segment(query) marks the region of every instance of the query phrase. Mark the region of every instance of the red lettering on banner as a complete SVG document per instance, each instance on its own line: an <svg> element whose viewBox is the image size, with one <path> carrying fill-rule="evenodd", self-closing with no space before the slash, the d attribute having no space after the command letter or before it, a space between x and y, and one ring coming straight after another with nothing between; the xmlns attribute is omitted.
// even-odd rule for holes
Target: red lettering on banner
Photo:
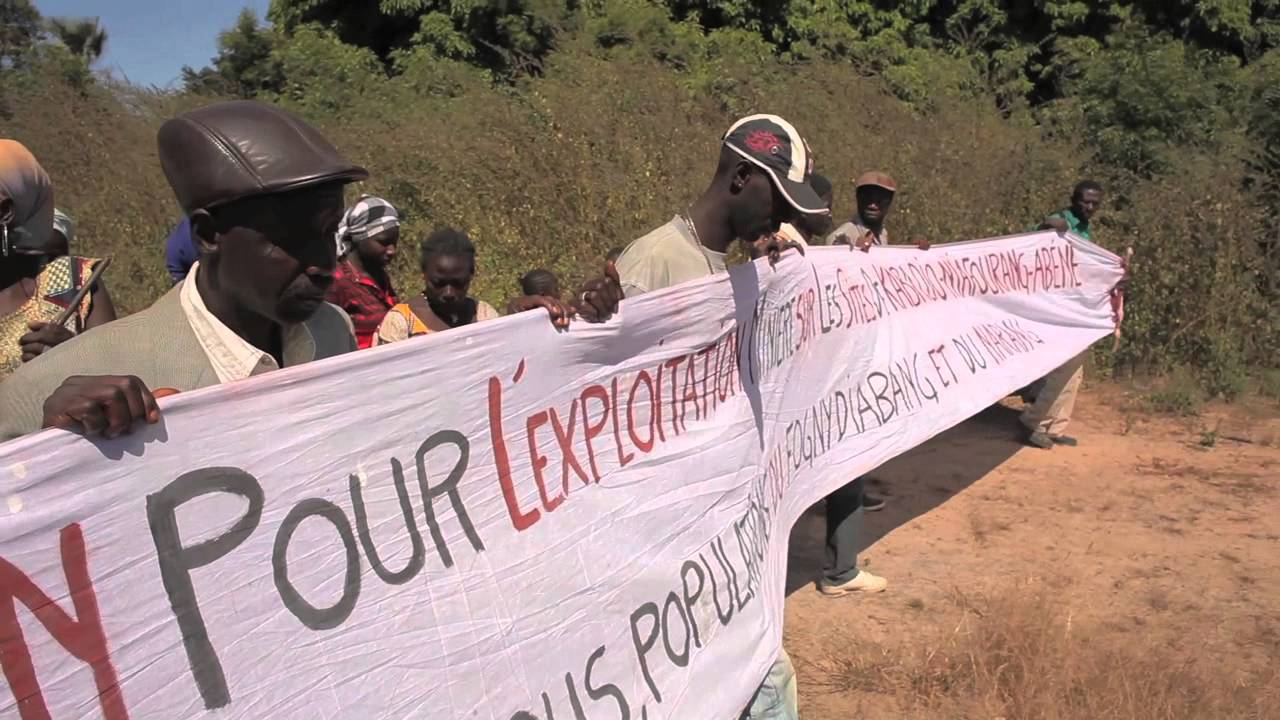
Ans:
<svg viewBox="0 0 1280 720"><path fill-rule="evenodd" d="M584 439L587 450L590 468L595 482L599 483L602 476L597 464L595 450L592 441L602 433L610 417L610 405L608 392L601 385L591 385L582 391L581 395L582 411L584 431ZM597 422L592 423L588 406L588 399L598 400L601 404L601 411Z"/></svg>
<svg viewBox="0 0 1280 720"><path fill-rule="evenodd" d="M576 431L576 421L579 402L578 398L574 398L571 402L567 424L561 425L559 415L553 406L550 410L552 424L562 456L562 477L563 491L565 495L569 495L569 477L571 468L585 485L591 482L576 456L574 448L574 435Z"/></svg>
<svg viewBox="0 0 1280 720"><path fill-rule="evenodd" d="M623 445L621 428L620 413L620 403L618 399L618 389L619 385L618 378L614 377L612 381L612 398L611 405L613 425L613 430L619 463L619 467L626 467L634 458L634 454L625 452Z"/></svg>
<svg viewBox="0 0 1280 720"><path fill-rule="evenodd" d="M488 385L488 397L489 423L496 470L506 506L514 528L519 532L530 527L540 519L540 512L536 507L526 512L521 510L512 475L510 461L502 426L501 384L497 377L490 377ZM522 375L525 363L522 359L517 375L517 379Z"/></svg>
<svg viewBox="0 0 1280 720"><path fill-rule="evenodd" d="M110 655L98 604L87 564L87 554L81 527L76 523L63 528L60 534L61 561L75 614L72 618L13 564L0 557L0 664L17 704L21 720L47 720L51 717L36 675L29 648L17 618L16 603L21 602L53 637L56 642L74 657L90 666L98 694L98 704L105 720L128 720L129 716Z"/></svg>
<svg viewBox="0 0 1280 720"><path fill-rule="evenodd" d="M565 495L561 494L553 498L548 496L544 474L544 470L548 464L548 458L540 452L536 435L537 429L549 421L549 416L546 411L542 411L526 418L526 431L531 463L535 482L544 508L548 513L552 512L563 502ZM564 481L567 486L567 473Z"/></svg>
<svg viewBox="0 0 1280 720"><path fill-rule="evenodd" d="M641 370L632 385L627 404L627 420L629 436L635 446L643 453L648 453L653 449L655 441L655 433L656 415L654 411L655 403L655 392L651 378L647 371ZM642 382L647 389L650 397L651 408L648 417L648 436L643 442L636 432L637 425L634 410L634 405L637 390Z"/></svg>
<svg viewBox="0 0 1280 720"><path fill-rule="evenodd" d="M712 404L718 407L718 402L716 402L715 389L712 383L712 356L718 349L719 343L706 346L695 354L703 358L703 369L701 397L703 413L709 417L708 405Z"/></svg>
<svg viewBox="0 0 1280 720"><path fill-rule="evenodd" d="M687 428L687 423L685 419L687 412L686 408L689 402L692 401L696 420L702 420L703 412L699 402L698 382L695 376L696 372L695 355L682 356L681 361L686 358L683 384L684 390L681 396L680 413L682 425Z"/></svg>
<svg viewBox="0 0 1280 720"><path fill-rule="evenodd" d="M657 368L656 384L652 398L652 406L651 415L653 427L656 427L658 437L661 442L666 442L666 437L663 429L662 416L662 396L663 366L660 362Z"/></svg>
<svg viewBox="0 0 1280 720"><path fill-rule="evenodd" d="M677 436L682 433L684 428L683 412L679 404L680 400L679 393L679 367L684 361L685 356L679 356L666 361L665 366L669 371L668 376L670 381L671 395L671 422L673 434Z"/></svg>

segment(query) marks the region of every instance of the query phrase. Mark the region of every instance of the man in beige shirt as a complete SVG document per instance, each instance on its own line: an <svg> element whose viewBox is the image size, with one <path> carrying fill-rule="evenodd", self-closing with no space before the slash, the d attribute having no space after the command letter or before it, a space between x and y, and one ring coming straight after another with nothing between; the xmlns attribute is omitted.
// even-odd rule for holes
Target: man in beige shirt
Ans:
<svg viewBox="0 0 1280 720"><path fill-rule="evenodd" d="M890 211L897 188L892 176L880 171L869 171L855 179L856 210L852 217L826 238L826 245L845 244L864 250L872 245L882 246L889 244L889 236L884 224Z"/></svg>
<svg viewBox="0 0 1280 720"><path fill-rule="evenodd" d="M828 206L811 185L812 159L807 145L792 125L776 115L755 115L737 121L723 137L719 161L710 185L683 214L628 245L615 262L625 296L630 297L725 271L727 250L734 239L745 243L753 256L776 253L786 241L778 239L781 225L803 217L829 214ZM798 717L794 669L784 649L741 717L745 720L793 720Z"/></svg>
<svg viewBox="0 0 1280 720"><path fill-rule="evenodd" d="M730 244L736 239L762 250L758 240L776 235L781 225L802 215L824 215L829 211L809 183L813 163L807 146L794 127L778 116L756 115L737 121L723 137L720 158L711 183L684 213L627 246L616 261L623 291L629 297L725 271L725 260Z"/></svg>
<svg viewBox="0 0 1280 720"><path fill-rule="evenodd" d="M111 438L130 432L137 421L158 422L159 415L152 390L187 391L355 350L350 318L323 300L336 263L333 237L343 209L343 185L367 177L367 172L346 160L318 131L287 111L253 101L211 104L166 122L157 134L161 164L183 210L188 216L202 257L184 281L144 311L60 345L0 384L0 440L53 426Z"/></svg>

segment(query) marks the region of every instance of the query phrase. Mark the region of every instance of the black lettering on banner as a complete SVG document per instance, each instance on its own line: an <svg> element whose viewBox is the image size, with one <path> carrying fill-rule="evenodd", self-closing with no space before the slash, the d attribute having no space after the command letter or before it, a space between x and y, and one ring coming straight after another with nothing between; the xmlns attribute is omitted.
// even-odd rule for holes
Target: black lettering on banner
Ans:
<svg viewBox="0 0 1280 720"><path fill-rule="evenodd" d="M163 584L179 627L193 677L206 709L216 709L230 704L231 698L223 669L211 642L198 605L191 576L192 570L208 565L225 556L247 539L259 525L264 504L264 493L258 480L242 469L231 467L210 467L186 473L146 499L147 513ZM246 511L229 529L217 537L185 548L182 544L176 518L177 507L199 496L227 492L244 498L249 502Z"/></svg>
<svg viewBox="0 0 1280 720"><path fill-rule="evenodd" d="M896 415L897 407L887 393L890 387L889 377L878 371L869 372L866 378L866 383L876 401L876 405L879 411L878 416L882 425L888 422Z"/></svg>
<svg viewBox="0 0 1280 720"><path fill-rule="evenodd" d="M434 508L434 499L447 494L455 514L474 550L484 551L484 545L476 531L458 491L458 484L465 473L469 460L469 441L462 433L452 430L443 430L435 433L422 443L415 456L419 483L424 503L424 515L436 549L444 566L448 568L453 566L453 558L442 532ZM443 483L433 487L429 485L425 463L425 457L438 447L447 444L455 445L460 455Z"/></svg>
<svg viewBox="0 0 1280 720"><path fill-rule="evenodd" d="M408 492L401 463L394 456L391 461L394 484L412 547L410 559L402 570L395 572L389 570L382 561L372 538L363 496L360 480L355 474L349 475L349 489L353 507L357 533L373 570L382 581L391 585L401 585L415 577L425 564L425 546L414 517L414 513Z"/></svg>
<svg viewBox="0 0 1280 720"><path fill-rule="evenodd" d="M307 627L313 630L324 630L336 627L346 620L353 611L360 592L360 561L354 535L345 514L335 503L319 498L308 498L295 505L282 521L276 536L272 555L273 579L284 606ZM327 608L317 608L301 596L288 577L287 549L294 533L303 520L313 516L328 520L336 529L345 551L345 573L342 594L335 604Z"/></svg>
<svg viewBox="0 0 1280 720"><path fill-rule="evenodd" d="M717 585L715 575L709 562L705 560L705 556L700 553L699 559L706 570L707 574L711 581L711 593L717 617L723 627L727 625L732 618L734 613L732 592L729 588L727 573L724 583L728 597L727 608L727 612L723 610L718 595ZM717 554L716 559L720 560ZM713 556L715 554L713 546Z"/></svg>
<svg viewBox="0 0 1280 720"><path fill-rule="evenodd" d="M912 365L912 370L917 388L923 388L917 391L923 399L939 402L939 393L936 386L930 378L921 374L919 362L919 353L913 354Z"/></svg>
<svg viewBox="0 0 1280 720"><path fill-rule="evenodd" d="M570 697L571 705L574 711L575 720L586 720L585 714L571 673L566 672L565 677L565 684ZM548 704L548 698L544 693L544 704ZM548 711L549 719L551 715Z"/></svg>
<svg viewBox="0 0 1280 720"><path fill-rule="evenodd" d="M664 645L668 658L678 667L687 667L690 657L690 649L692 633L690 629L688 618L680 597L674 592L670 592L665 601L662 612L662 633ZM683 650L677 653L671 644L671 636L669 619L672 606L677 611L683 624L684 633Z"/></svg>
<svg viewBox="0 0 1280 720"><path fill-rule="evenodd" d="M688 559L683 565L680 572L685 608L688 615L694 644L698 648L702 647L696 616L693 609L695 604L702 594L705 581L703 569L698 563ZM691 592L689 580L690 570L697 576L697 588Z"/></svg>
<svg viewBox="0 0 1280 720"><path fill-rule="evenodd" d="M734 521L732 526L737 542L739 553L744 562L747 580L747 593L750 597L759 579L757 569L753 561L754 553L751 543L752 539L746 529L748 518L744 517Z"/></svg>
<svg viewBox="0 0 1280 720"><path fill-rule="evenodd" d="M834 401L836 417L839 425L839 440L843 440L847 435L848 423L851 418L849 401L844 391L838 390L835 394ZM855 421L855 427L860 433L862 429L858 428Z"/></svg>
<svg viewBox="0 0 1280 720"><path fill-rule="evenodd" d="M737 611L742 611L754 596L752 589L750 577L747 581L747 591L745 595L738 583L738 576L724 548L722 538L715 538L712 543L713 554L716 554L723 567L727 568L727 573L730 579L729 583L732 588L732 597L737 601Z"/></svg>
<svg viewBox="0 0 1280 720"><path fill-rule="evenodd" d="M611 683L605 683L596 688L593 678L593 672L596 664L606 651L606 647L602 644L592 653L587 662L585 671L584 684L588 697L594 701L599 701L607 697L613 698L618 707L620 720L630 720L631 715L629 706L624 695L618 686Z"/></svg>
<svg viewBox="0 0 1280 720"><path fill-rule="evenodd" d="M972 374L977 374L978 368L987 369L987 362L982 353L967 335L955 337L952 341L954 346L962 357L966 366Z"/></svg>
<svg viewBox="0 0 1280 720"><path fill-rule="evenodd" d="M857 406L858 418L858 423L864 430L869 426L863 416L870 414L876 421L876 427L885 425L885 419L879 415L866 396L864 384L858 384L856 391L858 402Z"/></svg>
<svg viewBox="0 0 1280 720"><path fill-rule="evenodd" d="M645 680L654 698L660 703L663 700L650 672L646 655L656 645L660 631L661 618L657 605L651 601L643 604L634 611L630 618L630 623L633 645ZM651 616L653 624L647 638L642 641L639 628L639 622L646 616Z"/></svg>

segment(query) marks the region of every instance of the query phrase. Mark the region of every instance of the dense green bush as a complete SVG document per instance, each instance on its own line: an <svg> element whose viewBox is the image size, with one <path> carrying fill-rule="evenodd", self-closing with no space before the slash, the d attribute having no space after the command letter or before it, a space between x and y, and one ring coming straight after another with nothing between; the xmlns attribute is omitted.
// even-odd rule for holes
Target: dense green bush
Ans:
<svg viewBox="0 0 1280 720"><path fill-rule="evenodd" d="M555 0L527 0L528 16L501 26L493 4L399 0L341 4L311 0L273 4L274 28L246 15L220 38L221 51L210 68L189 71L186 93L147 92L71 72L70 60L37 41L0 72L0 111L8 109L4 133L28 143L54 175L61 205L82 223L78 252L115 255L111 283L120 305L137 310L167 288L161 241L179 215L155 161L154 132L164 117L222 96L253 96L291 106L309 117L374 174L365 190L384 194L406 213L406 248L393 272L403 293L419 288L412 245L437 225L466 228L481 249L477 292L495 304L514 292L519 273L546 266L576 283L605 253L679 213L710 178L718 135L736 115L754 111L778 112L797 123L812 142L820 169L836 180L837 215L852 212L851 177L872 167L891 171L902 187L891 222L898 237L922 235L942 243L1021 231L1066 203L1071 185L1083 175L1104 180L1109 196L1095 235L1111 249L1136 248L1125 339L1118 352L1097 351L1101 369L1123 373L1195 368L1206 391L1229 396L1239 393L1248 367L1273 366L1279 346L1276 240L1280 184L1280 64L1275 46L1277 2L1080 3L1061 0L886 3L810 0L771 4L598 0L570 6ZM382 18L358 29L347 21L360 6Z"/></svg>

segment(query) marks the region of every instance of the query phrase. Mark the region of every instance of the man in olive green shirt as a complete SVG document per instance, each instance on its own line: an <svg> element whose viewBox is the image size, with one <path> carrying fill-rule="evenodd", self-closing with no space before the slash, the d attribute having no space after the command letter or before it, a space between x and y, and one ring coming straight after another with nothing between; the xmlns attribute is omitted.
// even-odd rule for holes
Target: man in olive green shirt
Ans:
<svg viewBox="0 0 1280 720"><path fill-rule="evenodd" d="M1077 440L1064 434L1071 417L1077 393L1082 380L1086 350L1049 374L1033 386L1035 399L1023 412L1021 420L1027 431L1026 443L1041 449L1051 449L1057 445L1077 446ZM1070 232L1092 242L1091 219L1100 208L1103 200L1103 192L1100 184L1090 179L1078 183L1073 190L1071 207L1050 214L1038 229L1054 229L1061 233Z"/></svg>

